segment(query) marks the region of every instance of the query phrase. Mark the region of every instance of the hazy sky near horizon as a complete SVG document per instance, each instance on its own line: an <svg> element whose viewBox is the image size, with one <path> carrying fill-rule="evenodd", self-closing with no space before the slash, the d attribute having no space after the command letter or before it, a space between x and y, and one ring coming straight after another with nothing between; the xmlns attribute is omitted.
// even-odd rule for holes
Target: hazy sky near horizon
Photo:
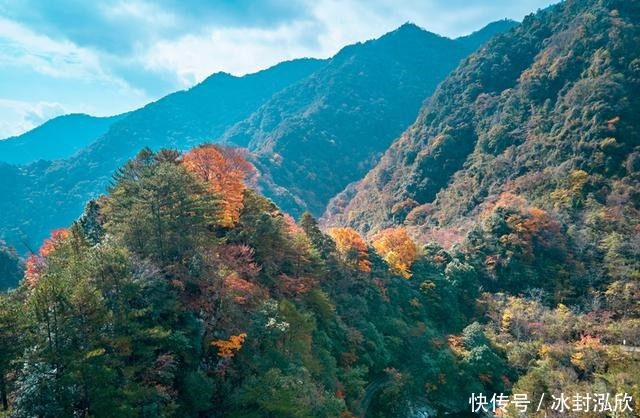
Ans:
<svg viewBox="0 0 640 418"><path fill-rule="evenodd" d="M59 114L82 112L97 115L110 115L132 110L173 91L190 87L215 72L223 71L238 75L254 72L284 60L302 57L329 57L345 45L378 37L409 21L440 35L455 37L468 34L495 20L506 18L520 20L528 14L557 2L553 0L268 0L257 1L239 0L0 0L0 139L22 133Z"/></svg>

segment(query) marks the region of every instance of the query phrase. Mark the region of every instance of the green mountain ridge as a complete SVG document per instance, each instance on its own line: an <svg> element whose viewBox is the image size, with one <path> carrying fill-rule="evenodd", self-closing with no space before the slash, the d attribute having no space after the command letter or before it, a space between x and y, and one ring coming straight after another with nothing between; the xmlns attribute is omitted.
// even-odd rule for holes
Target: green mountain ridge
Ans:
<svg viewBox="0 0 640 418"><path fill-rule="evenodd" d="M79 216L87 200L103 192L115 170L145 146L153 148L170 147L182 149L217 138L230 126L247 116L275 92L309 74L325 64L322 60L301 59L282 63L263 71L242 77L237 77L223 73L216 73L191 89L171 94L136 111L130 113L123 119L112 125L106 133L71 158L50 162L42 161L16 167L0 163L0 178L8 180L0 185L0 192L7 197L0 202L0 237L23 251L33 246L37 247L52 229L63 226Z"/></svg>
<svg viewBox="0 0 640 418"><path fill-rule="evenodd" d="M424 100L432 94L438 84L464 58L494 34L514 27L517 22L502 20L466 37L455 40L439 36L408 23L378 39L346 47L328 62L327 66L306 79L281 91L247 119L233 127L224 137L226 141L248 147L262 175L260 184L262 191L286 211L298 217L306 209L317 215L321 214L331 198L348 184L364 175L391 143L411 122Z"/></svg>
<svg viewBox="0 0 640 418"><path fill-rule="evenodd" d="M82 149L107 132L112 125L126 117L126 114L107 117L96 117L84 114L70 114L54 118L31 130L21 135L0 140L0 162L11 164L25 164L41 160L55 160L68 157Z"/></svg>
<svg viewBox="0 0 640 418"><path fill-rule="evenodd" d="M588 6L576 1L568 1L529 17L515 30L496 37L454 71L422 109L416 123L392 145L380 162L361 182L351 185L333 201L325 215L328 224L350 225L369 235L392 225L405 224L422 236L437 228L468 230L484 209L504 193L522 195L530 204L582 223L586 215L624 189L637 190L637 158L640 128L635 114L638 107L638 53L631 45L638 37L636 4L611 1L590 2ZM581 177L583 171L587 177L581 193L571 193L571 176ZM633 193L624 204L625 216L633 216L639 205Z"/></svg>
<svg viewBox="0 0 640 418"><path fill-rule="evenodd" d="M203 142L228 142L235 145L248 146L261 173L259 185L266 195L296 216L307 207L320 214L330 198L372 166L394 137L411 122L424 99L469 50L469 41L457 49L455 42L408 24L380 39L346 47L331 60L302 59L283 63L264 71L241 77L218 72L190 90L175 93L128 114L110 127L106 133L70 158L51 162L42 161L18 167L0 164L0 178L11 179L0 186L0 192L9 198L0 202L0 236L22 252L42 241L52 229L66 225L81 214L84 203L104 191L113 172L142 147L186 149ZM266 132L250 140L244 132L262 132ZM513 26L513 22L503 21L500 26L506 28ZM271 135L270 126L284 135ZM482 40L482 31L470 36Z"/></svg>

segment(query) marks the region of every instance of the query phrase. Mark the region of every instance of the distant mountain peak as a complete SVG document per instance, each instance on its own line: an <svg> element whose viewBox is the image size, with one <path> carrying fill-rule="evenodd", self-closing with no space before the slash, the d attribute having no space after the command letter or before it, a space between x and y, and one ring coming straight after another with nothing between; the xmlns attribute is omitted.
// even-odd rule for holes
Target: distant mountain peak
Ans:
<svg viewBox="0 0 640 418"><path fill-rule="evenodd" d="M423 28L419 26L413 22L409 21L408 21L404 23L395 31L405 31L424 32L428 32Z"/></svg>
<svg viewBox="0 0 640 418"><path fill-rule="evenodd" d="M416 123L395 141L378 163L364 178L336 198L326 211L327 226L350 226L363 232L373 233L395 225L409 226L426 241L435 228L455 228L458 233L472 222L481 221L482 214L504 194L517 195L533 207L562 214L561 219L588 219L597 209L584 201L608 202L607 192L613 194L622 177L630 189L637 188L638 134L640 127L637 116L639 79L637 69L640 8L637 3L621 0L599 1L564 1L527 17L514 29L494 37L447 78L424 106ZM567 189L571 176L584 176L595 184L590 191L560 204L558 198ZM501 20L456 41L464 43L490 38L493 30L517 25L513 21ZM630 209L626 199L619 214Z"/></svg>
<svg viewBox="0 0 640 418"><path fill-rule="evenodd" d="M103 191L113 171L143 147L185 149L203 142L226 142L250 148L260 170L264 191L285 209L296 215L306 209L320 215L329 200L349 183L364 175L394 139L414 120L422 103L472 49L455 41L429 32L412 23L408 22L378 39L345 47L332 58L325 60L305 58L283 62L265 70L239 77L223 72L216 73L190 89L171 94L136 111L109 127L105 134L91 136L92 144L66 160L50 163L32 164L28 167L5 167L5 173L0 173L0 194L6 198L0 200L0 236L16 246L26 239L39 243L51 229L67 224L80 214L86 200Z"/></svg>
<svg viewBox="0 0 640 418"><path fill-rule="evenodd" d="M423 39L426 37L430 37L434 39L449 39L445 37L432 32L427 30L412 22L408 21L400 26L396 29L392 31L385 34L376 40L383 41L386 39L393 38L398 38L409 39L419 37Z"/></svg>

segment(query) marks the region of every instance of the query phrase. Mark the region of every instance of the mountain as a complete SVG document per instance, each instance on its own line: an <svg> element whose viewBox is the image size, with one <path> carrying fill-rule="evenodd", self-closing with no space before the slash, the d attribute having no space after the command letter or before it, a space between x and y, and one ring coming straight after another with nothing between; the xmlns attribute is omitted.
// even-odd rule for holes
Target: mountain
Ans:
<svg viewBox="0 0 640 418"><path fill-rule="evenodd" d="M264 193L284 209L296 216L307 210L318 215L322 213L330 199L351 182L361 178L375 163L390 144L414 119L425 98L431 95L440 81L468 55L495 33L508 30L517 24L503 19L469 36L455 40L436 35L411 24L406 24L378 39L346 47L328 62L326 66L309 77L279 92L252 115L226 133L225 140L249 148L262 175L260 184Z"/></svg>
<svg viewBox="0 0 640 418"><path fill-rule="evenodd" d="M54 160L68 157L86 146L107 132L112 125L125 117L125 114L109 117L94 117L83 114L69 114L52 119L37 127L21 135L5 139L0 141L0 161L11 164L24 164L41 160Z"/></svg>
<svg viewBox="0 0 640 418"><path fill-rule="evenodd" d="M276 92L310 74L325 64L323 60L302 59L282 63L257 73L239 77L223 73L216 73L189 90L174 93L129 114L110 126L107 132L92 143L70 158L51 162L41 161L18 167L0 164L0 193L7 198L0 200L0 236L21 251L42 241L51 229L66 225L81 213L84 203L91 197L103 192L116 168L136 154L141 147L161 148L166 147L184 149L195 144L216 139L228 128L248 116Z"/></svg>
<svg viewBox="0 0 640 418"><path fill-rule="evenodd" d="M528 17L519 28L495 38L464 62L443 82L412 124L367 176L334 201L332 220L343 226L322 230L309 212L297 222L246 184L255 174L243 151L213 143L185 151L144 149L117 170L105 194L90 202L80 219L55 232L24 262L25 274L16 291L0 292L0 394L4 417L300 418L525 416L637 416L640 380L640 122L636 115L640 106L640 3L623 0L569 0ZM0 244L0 271L11 279L22 267L15 252ZM18 167L5 165L8 184L30 181ZM55 163L34 163L46 171ZM348 224L367 232L365 237Z"/></svg>
<svg viewBox="0 0 640 418"><path fill-rule="evenodd" d="M28 257L25 278L17 291L0 294L0 392L3 396L3 414L14 417L183 418L252 417L283 418L410 417L416 405L445 417L468 409L468 388L478 392L503 391L513 373L500 346L488 340L480 325L469 325L473 302L461 291L468 282L459 269L450 268L441 280L427 256L418 260L414 244L404 236L402 246L414 250L407 260L418 279L408 280L391 269L398 257L381 247L379 256L356 234L324 234L309 213L297 224L267 199L243 185L243 170L220 171L219 166L190 164L204 154L215 155L223 167L241 155L218 146L198 147L184 155L173 150L144 151L120 169L111 187L76 224L53 232L39 252ZM429 277L438 282L426 297L420 282ZM235 205L233 220L225 217L225 202ZM457 355L463 350L473 353L469 359ZM459 346L449 346L455 335Z"/></svg>
<svg viewBox="0 0 640 418"><path fill-rule="evenodd" d="M515 30L499 35L470 57L445 80L421 111L417 120L389 149L379 163L359 182L351 185L333 201L325 216L328 224L349 225L370 234L392 225L405 224L426 241L437 231L442 235L462 237L485 213L505 196L524 200L526 205L547 211L576 231L589 225L589 234L600 234L594 224L603 211L610 212L610 229L631 239L638 239L640 120L637 116L640 99L640 51L633 45L640 38L638 2L608 1L567 1L528 17Z"/></svg>
<svg viewBox="0 0 640 418"><path fill-rule="evenodd" d="M411 122L423 101L471 49L473 41L458 42L432 34L409 23L379 39L346 47L330 60L301 59L283 63L264 71L241 78L222 73L215 74L190 90L175 93L127 115L93 143L70 158L53 162L39 162L20 167L0 166L0 178L12 179L0 186L0 192L12 199L0 202L0 237L22 249L41 241L51 229L65 225L80 215L84 202L104 191L114 171L143 147L185 149L206 141L225 142L249 148L260 173L260 186L266 194L296 216L305 208L321 214L329 199L368 170L396 136ZM498 25L504 29L513 26L513 22L503 21ZM480 43L485 37L479 33L471 36Z"/></svg>
<svg viewBox="0 0 640 418"><path fill-rule="evenodd" d="M505 351L518 376L503 376L513 383L509 393L539 393L549 390L592 394L601 384L613 393L639 384L634 360L626 354L618 358L613 352L635 352L640 344L639 322L640 278L640 48L640 2L621 0L568 0L527 17L518 28L494 38L464 61L439 87L410 128L397 139L372 171L333 200L325 215L325 226L354 227L374 241L399 229L414 237L437 266L474 275L478 282L461 286L482 293L472 304L480 315L478 319ZM478 353L463 347L457 355L476 365L478 374L488 358L479 362ZM433 279L422 282L426 294L442 286ZM549 415L543 410L526 414L538 418ZM448 347L465 345L450 337ZM554 320L561 321L567 328L550 326ZM513 409L504 416L519 416Z"/></svg>

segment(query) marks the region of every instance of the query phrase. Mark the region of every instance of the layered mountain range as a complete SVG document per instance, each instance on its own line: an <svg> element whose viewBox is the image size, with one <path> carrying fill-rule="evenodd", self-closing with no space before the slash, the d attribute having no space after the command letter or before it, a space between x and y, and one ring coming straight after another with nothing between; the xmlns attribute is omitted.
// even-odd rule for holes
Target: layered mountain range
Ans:
<svg viewBox="0 0 640 418"><path fill-rule="evenodd" d="M14 250L0 244L0 289L24 277L15 291L0 292L0 415L15 417L305 418L475 416L494 406L496 416L517 417L524 415L513 394L527 394L529 417L597 415L601 411L632 418L640 407L640 145L640 2L624 0L567 0L528 17L512 31L512 22L500 22L475 35L451 41L407 25L377 40L348 47L329 60L292 61L242 79L219 73L190 91L175 94L117 120L90 145L65 160L0 166L0 224L13 240L28 242L61 223L39 249L22 261ZM298 222L253 188L254 171L246 156L259 168L258 187L294 215L307 208L318 213L335 190L343 189L324 214L325 228L307 211ZM448 76L419 54L454 61L439 45L455 56L492 37L486 44L462 60ZM109 185L74 223L84 200ZM421 106L420 87L428 97L438 75L444 79ZM197 145L206 139L250 149L248 153L221 144ZM134 153L135 157L116 169L117 162ZM184 152L159 147L191 148Z"/></svg>
<svg viewBox="0 0 640 418"><path fill-rule="evenodd" d="M54 118L22 135L5 139L0 141L0 161L12 164L26 164L42 160L55 160L69 157L89 145L99 137L105 134L113 124L124 118L126 114L109 117L95 117L84 114L71 114Z"/></svg>
<svg viewBox="0 0 640 418"><path fill-rule="evenodd" d="M1 193L6 197L0 204L0 237L23 251L38 245L51 229L65 225L80 215L86 200L103 192L115 170L143 147L185 149L204 142L224 142L248 148L261 174L259 184L264 193L296 216L307 208L320 215L330 198L367 172L391 143L414 118L423 101L461 60L494 34L515 26L513 21L499 21L472 35L454 40L437 36L409 23L379 39L346 47L329 60L303 59L283 63L255 74L239 77L223 73L215 74L191 89L172 94L142 108L97 126L98 119L83 120L96 126L95 130L68 123L71 117L50 122L53 127L64 125L46 140L36 137L46 126L20 137L3 141L0 145L22 149L42 143L52 146L65 131L68 139L76 130L84 132L69 150L55 154L23 155L22 160L10 156L4 159L9 163L40 159L23 166L0 165ZM48 161L66 152L75 154L63 159ZM76 152L74 148L84 142L91 143Z"/></svg>
<svg viewBox="0 0 640 418"><path fill-rule="evenodd" d="M471 56L446 79L422 109L417 120L391 147L373 170L334 199L325 215L328 224L349 225L369 235L393 225L405 224L426 240L438 229L462 236L487 208L507 194L526 199L527 204L554 212L568 224L588 222L589 217L614 205L617 215L627 219L638 219L638 189L640 126L637 110L640 106L640 52L636 46L640 36L637 23L640 16L638 3L615 1L567 1L528 17L516 29L496 37Z"/></svg>

